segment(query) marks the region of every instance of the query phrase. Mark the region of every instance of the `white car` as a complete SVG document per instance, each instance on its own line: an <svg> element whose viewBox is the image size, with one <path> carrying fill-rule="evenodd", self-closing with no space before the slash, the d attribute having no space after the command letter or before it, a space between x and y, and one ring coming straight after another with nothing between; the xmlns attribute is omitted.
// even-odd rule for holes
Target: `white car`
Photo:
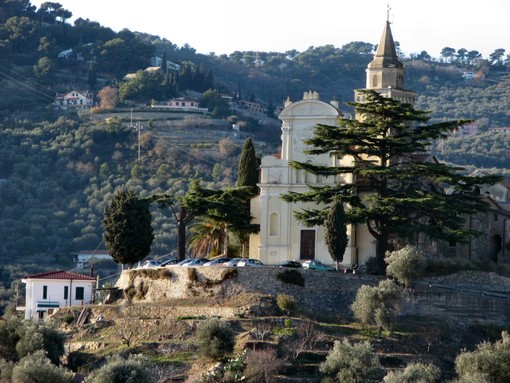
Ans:
<svg viewBox="0 0 510 383"><path fill-rule="evenodd" d="M228 262L233 259L231 258L224 257L220 258L216 258L207 262L202 265L204 266L215 267L220 266L224 266L224 263Z"/></svg>
<svg viewBox="0 0 510 383"><path fill-rule="evenodd" d="M142 265L141 267L143 268L147 268L158 267L161 265L161 262L154 260L146 260Z"/></svg>
<svg viewBox="0 0 510 383"><path fill-rule="evenodd" d="M256 259L247 258L243 258L237 263L237 267L257 267L264 266L264 264L260 261Z"/></svg>

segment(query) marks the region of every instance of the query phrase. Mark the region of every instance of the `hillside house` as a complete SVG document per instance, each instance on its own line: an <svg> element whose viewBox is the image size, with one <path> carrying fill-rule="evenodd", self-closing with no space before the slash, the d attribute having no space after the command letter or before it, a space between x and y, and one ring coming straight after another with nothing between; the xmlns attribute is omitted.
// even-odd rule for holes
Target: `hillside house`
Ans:
<svg viewBox="0 0 510 383"><path fill-rule="evenodd" d="M153 67L161 67L163 61L161 57L157 56L153 56L150 60L150 65ZM173 62L167 60L167 69L170 70L175 71L179 71L180 67L180 65Z"/></svg>
<svg viewBox="0 0 510 383"><path fill-rule="evenodd" d="M64 94L57 94L54 102L55 110L60 111L79 111L90 110L93 105L93 99L91 93L87 91L82 91L75 90Z"/></svg>
<svg viewBox="0 0 510 383"><path fill-rule="evenodd" d="M91 264L96 261L105 260L112 260L112 258L107 250L96 250L92 251L88 250L82 250L77 255L75 260L78 268L82 268Z"/></svg>
<svg viewBox="0 0 510 383"><path fill-rule="evenodd" d="M496 127L492 128L489 128L489 131L495 133L510 133L510 127Z"/></svg>
<svg viewBox="0 0 510 383"><path fill-rule="evenodd" d="M172 110L178 111L191 112L206 112L209 110L206 108L200 108L197 100L191 98L185 97L178 97L180 98L175 98L165 103L160 103L152 105L152 108Z"/></svg>
<svg viewBox="0 0 510 383"><path fill-rule="evenodd" d="M82 274L61 270L57 270L29 275L22 278L22 283L26 284L25 307L17 309L21 310L24 309L25 313L25 319L43 319L55 309L61 307L65 307L92 303L94 291L96 284L96 278Z"/></svg>
<svg viewBox="0 0 510 383"><path fill-rule="evenodd" d="M264 114L265 112L265 108L260 103L249 101L243 100L239 100L237 103L237 107L238 111L246 111L248 115L249 113L250 115L257 114Z"/></svg>
<svg viewBox="0 0 510 383"><path fill-rule="evenodd" d="M158 66L152 66L145 68L144 71L149 74L154 74L160 71L162 67ZM134 73L130 73L126 74L123 78L124 81L128 81L133 79L136 78L137 73L136 72Z"/></svg>

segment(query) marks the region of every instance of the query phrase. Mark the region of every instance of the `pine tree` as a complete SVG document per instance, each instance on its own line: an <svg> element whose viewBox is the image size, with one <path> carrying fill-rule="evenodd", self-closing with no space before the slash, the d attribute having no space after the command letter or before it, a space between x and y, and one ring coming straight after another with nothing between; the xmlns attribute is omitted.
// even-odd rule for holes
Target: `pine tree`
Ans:
<svg viewBox="0 0 510 383"><path fill-rule="evenodd" d="M151 221L151 214L149 208L149 201L139 199L132 191L126 191L121 189L117 191L110 205L105 209L103 222L104 230L103 237L110 254L114 261L123 265L130 264L143 260L149 253L154 236Z"/></svg>
<svg viewBox="0 0 510 383"><path fill-rule="evenodd" d="M340 166L315 165L311 163L291 162L293 167L326 177L342 176L346 175L352 177L353 183L338 183L332 186L312 187L310 191L303 193L290 192L283 197L287 202L305 201L330 205L336 195L351 207L346 212L347 223L366 224L369 232L377 241L376 254L377 272L384 273L384 257L392 239L407 240L418 234L423 233L434 239L463 241L479 233L464 227L464 216L487 210L487 205L480 196L480 185L491 185L501 178L494 176L471 177L463 174L463 169L432 161L422 161L432 140L447 138L447 134L469 121L463 120L444 122L427 125L429 112L416 110L410 105L385 97L374 91L366 90L365 103L351 103L360 119L341 119L339 126L317 125L314 129L314 136L305 143L312 147L305 153L313 155L328 154L341 160ZM327 216L327 209L310 209L299 212L296 217L308 225L323 225Z"/></svg>

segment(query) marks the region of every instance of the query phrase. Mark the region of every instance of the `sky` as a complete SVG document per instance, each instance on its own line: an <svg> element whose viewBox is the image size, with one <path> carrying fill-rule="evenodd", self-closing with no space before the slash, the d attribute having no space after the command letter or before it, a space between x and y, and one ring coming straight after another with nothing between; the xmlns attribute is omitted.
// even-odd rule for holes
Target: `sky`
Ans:
<svg viewBox="0 0 510 383"><path fill-rule="evenodd" d="M180 47L187 43L199 53L229 54L236 51L285 52L291 50L304 51L313 46L332 45L339 48L350 42L357 41L378 44L388 13L394 38L400 45L400 49L407 55L424 51L437 59L444 47L457 49L477 50L486 58L497 49L502 48L510 54L510 0L504 0L330 0L259 0L255 2L239 0L149 0L145 2L120 0L55 0L74 15L69 22L79 17L95 21L118 32L124 28L165 38ZM30 2L37 7L47 0Z"/></svg>

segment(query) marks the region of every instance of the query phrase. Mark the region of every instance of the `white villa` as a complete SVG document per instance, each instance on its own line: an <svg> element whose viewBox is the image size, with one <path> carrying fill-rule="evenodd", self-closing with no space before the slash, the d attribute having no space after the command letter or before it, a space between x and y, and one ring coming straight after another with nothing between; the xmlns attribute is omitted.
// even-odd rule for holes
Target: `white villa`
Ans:
<svg viewBox="0 0 510 383"><path fill-rule="evenodd" d="M95 277L63 270L54 270L56 271L45 272L29 275L22 278L22 283L26 283L26 299L24 308L17 308L20 310L24 309L25 313L25 319L43 319L56 308L77 305L88 304L92 302L96 281Z"/></svg>
<svg viewBox="0 0 510 383"><path fill-rule="evenodd" d="M54 102L55 110L64 110L62 111L70 110L79 111L88 110L92 108L94 103L92 96L88 91L84 91L72 90L71 92L63 94L57 94Z"/></svg>

